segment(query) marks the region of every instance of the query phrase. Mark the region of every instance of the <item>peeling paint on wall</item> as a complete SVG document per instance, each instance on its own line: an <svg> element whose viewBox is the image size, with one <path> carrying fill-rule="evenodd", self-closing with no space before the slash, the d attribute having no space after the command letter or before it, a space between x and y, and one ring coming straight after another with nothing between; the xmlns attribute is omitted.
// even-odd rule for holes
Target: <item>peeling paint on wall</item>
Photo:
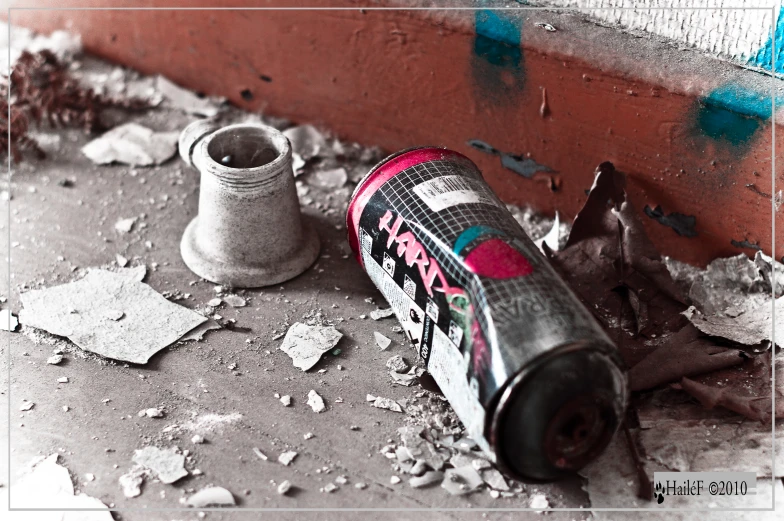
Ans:
<svg viewBox="0 0 784 521"><path fill-rule="evenodd" d="M750 242L747 238L741 241L733 240L730 241L732 246L741 249L751 249L757 251L762 251L762 248L757 244Z"/></svg>
<svg viewBox="0 0 784 521"><path fill-rule="evenodd" d="M678 235L686 237L696 237L698 234L695 229L696 223L696 216L688 215L676 212L666 214L660 205L652 209L647 204L644 208L644 213L649 217L655 220L665 226L672 228Z"/></svg>
<svg viewBox="0 0 784 521"><path fill-rule="evenodd" d="M466 142L469 146L488 154L499 156L503 167L527 179L537 179L537 174L544 174L544 179L549 182L551 190L555 191L560 185L560 180L557 176L551 175L554 171L547 166L539 163L530 157L500 151L487 143L477 139L473 139Z"/></svg>

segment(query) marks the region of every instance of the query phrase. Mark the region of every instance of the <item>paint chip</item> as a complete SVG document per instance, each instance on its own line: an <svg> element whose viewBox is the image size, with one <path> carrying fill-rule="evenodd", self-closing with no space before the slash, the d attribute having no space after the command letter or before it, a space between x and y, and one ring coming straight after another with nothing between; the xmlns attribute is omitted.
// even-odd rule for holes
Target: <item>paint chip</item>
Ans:
<svg viewBox="0 0 784 521"><path fill-rule="evenodd" d="M137 220L136 216L131 218L124 218L117 221L114 226L115 230L120 233L126 234L131 232Z"/></svg>
<svg viewBox="0 0 784 521"><path fill-rule="evenodd" d="M15 509L47 509L55 511L72 510L96 510L87 514L72 517L93 521L112 521L113 517L103 502L98 499L82 493L75 495L74 487L67 469L57 463L59 455L55 453L36 462L30 471L19 479L10 489L10 500ZM68 516L55 513L55 519L64 519ZM47 516L36 516L39 518Z"/></svg>
<svg viewBox="0 0 784 521"><path fill-rule="evenodd" d="M220 108L219 104L215 101L207 97L200 97L191 91L180 87L163 76L160 75L156 77L155 87L159 93L167 99L172 106L189 114L207 117L213 117L219 112Z"/></svg>
<svg viewBox="0 0 784 521"><path fill-rule="evenodd" d="M452 495L462 495L470 493L482 486L484 482L479 474L471 465L460 467L447 469L444 474L444 478L440 485Z"/></svg>
<svg viewBox="0 0 784 521"><path fill-rule="evenodd" d="M333 326L312 326L297 322L289 328L280 349L292 358L294 366L306 371L314 367L323 354L335 347L343 335Z"/></svg>
<svg viewBox="0 0 784 521"><path fill-rule="evenodd" d="M379 309L371 311L369 314L372 320L379 320L390 317L394 315L394 311L391 307L389 308Z"/></svg>
<svg viewBox="0 0 784 521"><path fill-rule="evenodd" d="M8 309L2 309L0 312L0 329L7 331L12 332L16 330L18 326L18 320L16 316Z"/></svg>
<svg viewBox="0 0 784 521"><path fill-rule="evenodd" d="M253 451L255 455L261 459L262 460L267 462L268 458L259 448L255 447L253 447Z"/></svg>
<svg viewBox="0 0 784 521"><path fill-rule="evenodd" d="M541 28L547 31L548 32L556 32L557 30L554 26L548 23L542 22L538 22L534 24L536 27Z"/></svg>
<svg viewBox="0 0 784 521"><path fill-rule="evenodd" d="M278 458L278 462L286 466L289 466L299 454L295 451L287 451L280 454Z"/></svg>
<svg viewBox="0 0 784 521"><path fill-rule="evenodd" d="M34 290L22 294L20 298L24 307L20 312L20 320L23 324L45 330L55 335L67 337L81 348L108 358L142 364L146 363L152 355L176 341L207 319L197 313L169 301L146 284L123 275L103 270L93 269L83 278L77 281L41 290ZM106 320L105 310L114 308L124 309L124 319L119 321Z"/></svg>
<svg viewBox="0 0 784 521"><path fill-rule="evenodd" d="M385 409L395 412L401 413L403 412L402 408L399 403L394 400L387 398L380 397L376 397L371 405L376 408Z"/></svg>
<svg viewBox="0 0 784 521"><path fill-rule="evenodd" d="M529 507L533 509L537 510L537 513L541 513L545 510L549 508L549 503L546 496L542 493L535 493L531 498L529 503Z"/></svg>
<svg viewBox="0 0 784 521"><path fill-rule="evenodd" d="M708 335L721 337L736 342L747 345L754 345L770 339L773 324L771 305L769 301L735 316L711 315L705 315L692 306L682 313L700 330ZM776 316L776 324L784 324L784 296L775 300ZM783 342L777 342L780 346Z"/></svg>
<svg viewBox="0 0 784 521"><path fill-rule="evenodd" d="M289 140L292 146L293 152L297 153L302 159L306 161L314 157L323 155L325 152L331 155L331 150L326 141L325 137L321 132L311 125L301 125L284 130L283 133Z"/></svg>
<svg viewBox="0 0 784 521"><path fill-rule="evenodd" d="M429 471L418 477L414 477L409 480L409 485L413 488L424 488L432 485L437 484L442 482L444 478L444 473L440 471Z"/></svg>
<svg viewBox="0 0 784 521"><path fill-rule="evenodd" d="M346 170L343 168L334 168L336 169L320 170L313 173L308 180L310 185L326 189L334 189L343 187L349 179Z"/></svg>
<svg viewBox="0 0 784 521"><path fill-rule="evenodd" d="M237 295L228 295L223 297L223 301L227 304L232 307L244 307L247 303L245 299Z"/></svg>
<svg viewBox="0 0 784 521"><path fill-rule="evenodd" d="M409 366L402 356L396 355L387 360L386 367L392 371L399 373L403 373L409 369Z"/></svg>
<svg viewBox="0 0 784 521"><path fill-rule="evenodd" d="M102 165L114 162L137 166L149 166L161 164L176 154L179 132L157 132L135 123L126 123L110 130L101 136L93 140L83 147L82 151L93 163Z"/></svg>
<svg viewBox="0 0 784 521"><path fill-rule="evenodd" d="M186 505L197 508L202 508L210 506L235 506L236 502L231 492L222 487L207 487L187 498Z"/></svg>
<svg viewBox="0 0 784 521"><path fill-rule="evenodd" d="M141 493L141 489L144 479L148 472L144 467L135 467L124 474L118 479L118 481L126 498L131 498L139 496Z"/></svg>
<svg viewBox="0 0 784 521"><path fill-rule="evenodd" d="M133 461L138 464L151 470L161 482L168 484L172 483L188 475L188 471L184 469L185 460L185 456L177 453L175 448L162 449L152 446L147 446L140 450L135 450Z"/></svg>
<svg viewBox="0 0 784 521"><path fill-rule="evenodd" d="M644 208L644 214L665 226L669 227L675 231L679 236L688 237L696 237L698 234L695 228L696 224L696 217L675 212L666 214L660 205L652 209L647 204Z"/></svg>
<svg viewBox="0 0 784 521"><path fill-rule="evenodd" d="M391 339L382 334L378 332L374 332L375 341L382 351L387 349L391 344Z"/></svg>
<svg viewBox="0 0 784 521"><path fill-rule="evenodd" d="M291 490L292 486L290 482L291 481L285 480L277 486L277 493L280 495L285 495Z"/></svg>
<svg viewBox="0 0 784 521"><path fill-rule="evenodd" d="M311 407L314 412L319 413L323 412L325 409L325 405L323 400L321 396L314 390L309 390L307 404Z"/></svg>

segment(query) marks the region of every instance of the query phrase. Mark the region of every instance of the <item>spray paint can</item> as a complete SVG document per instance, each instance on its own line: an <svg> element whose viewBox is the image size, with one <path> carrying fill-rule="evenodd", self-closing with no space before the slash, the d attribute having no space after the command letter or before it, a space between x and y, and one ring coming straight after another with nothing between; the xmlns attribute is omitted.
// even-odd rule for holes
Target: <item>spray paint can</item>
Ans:
<svg viewBox="0 0 784 521"><path fill-rule="evenodd" d="M603 451L620 423L628 397L626 378L617 350L596 321L559 276L482 177L476 165L458 152L436 147L421 147L398 152L376 165L357 186L347 209L348 240L359 262L392 307L405 332L470 435L495 463L507 473L522 479L553 480L579 469Z"/></svg>

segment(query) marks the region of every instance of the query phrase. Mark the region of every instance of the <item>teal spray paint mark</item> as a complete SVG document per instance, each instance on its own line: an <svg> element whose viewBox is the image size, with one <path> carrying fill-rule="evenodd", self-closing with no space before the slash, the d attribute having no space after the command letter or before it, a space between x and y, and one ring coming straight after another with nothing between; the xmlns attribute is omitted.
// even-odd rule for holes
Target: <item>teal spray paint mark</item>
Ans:
<svg viewBox="0 0 784 521"><path fill-rule="evenodd" d="M464 248L474 240L481 236L490 235L504 236L507 235L503 232L494 228L480 225L481 226L473 226L463 231L457 238L453 247L453 252L459 255Z"/></svg>
<svg viewBox="0 0 784 521"><path fill-rule="evenodd" d="M514 69L519 69L522 63L521 34L520 22L502 11L481 10L475 12L475 30L474 53L479 57L494 65Z"/></svg>
<svg viewBox="0 0 784 521"><path fill-rule="evenodd" d="M756 91L733 84L728 84L718 88L700 101L697 117L697 123L701 133L716 140L725 142L735 147L742 147L748 145L752 137L765 121L771 117L772 110L770 94ZM779 103L781 99L777 97L775 102Z"/></svg>
<svg viewBox="0 0 784 521"><path fill-rule="evenodd" d="M525 62L522 47L522 17L520 12L512 11L494 11L490 9L481 9L474 13L474 28L475 32L473 52L470 56L470 66L477 98L482 102L494 105L513 105L519 103L519 96L525 85Z"/></svg>
<svg viewBox="0 0 784 521"><path fill-rule="evenodd" d="M774 38L775 36L775 72L778 73L784 71L784 8L781 8L776 19L775 28L771 27L771 34L765 43L748 62L752 66L759 67L765 70L772 71Z"/></svg>

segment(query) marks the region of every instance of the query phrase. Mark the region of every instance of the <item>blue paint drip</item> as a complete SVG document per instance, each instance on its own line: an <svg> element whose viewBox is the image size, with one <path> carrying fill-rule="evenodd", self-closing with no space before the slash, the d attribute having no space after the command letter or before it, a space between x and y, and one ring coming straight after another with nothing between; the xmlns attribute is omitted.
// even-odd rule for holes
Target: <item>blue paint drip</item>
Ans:
<svg viewBox="0 0 784 521"><path fill-rule="evenodd" d="M756 91L733 84L727 84L716 89L700 102L700 106L697 116L697 123L701 132L705 135L714 139L728 142L734 146L741 146L749 143L752 137L764 121L770 118L772 113L771 98L769 94ZM776 100L778 105L778 96Z"/></svg>
<svg viewBox="0 0 784 521"><path fill-rule="evenodd" d="M784 72L784 6L779 11L776 21L775 28L775 39L776 55L775 59L776 73ZM765 43L748 62L750 65L759 67L765 70L772 71L773 58L772 60L774 36L772 27L771 35Z"/></svg>
<svg viewBox="0 0 784 521"><path fill-rule="evenodd" d="M463 231L457 238L453 247L453 252L459 255L462 250L471 242L482 235L496 235L503 236L507 235L503 232L494 228L485 226L473 226Z"/></svg>

